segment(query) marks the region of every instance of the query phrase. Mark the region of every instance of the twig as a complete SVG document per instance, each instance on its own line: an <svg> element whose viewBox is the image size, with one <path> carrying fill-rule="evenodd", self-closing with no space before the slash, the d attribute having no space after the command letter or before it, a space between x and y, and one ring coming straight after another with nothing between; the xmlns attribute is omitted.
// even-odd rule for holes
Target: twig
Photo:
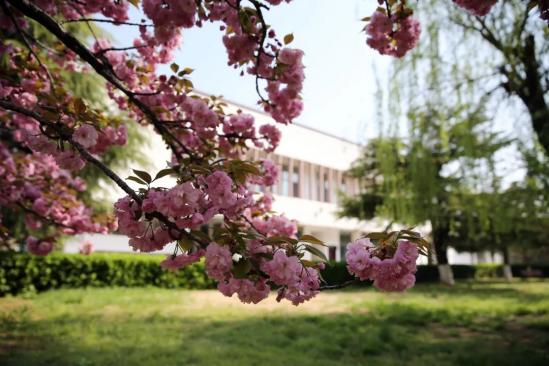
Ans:
<svg viewBox="0 0 549 366"><path fill-rule="evenodd" d="M332 290L341 289L349 286L355 284L359 283L359 281L355 279L341 283L341 284L332 285L328 285L322 286L318 289L322 291L327 290Z"/></svg>
<svg viewBox="0 0 549 366"><path fill-rule="evenodd" d="M79 22L97 22L110 23L116 25L141 26L150 27L154 27L154 25L152 24L140 23L127 22L123 22L112 20L107 19L89 18L80 18L78 19L66 20L61 23L63 24Z"/></svg>

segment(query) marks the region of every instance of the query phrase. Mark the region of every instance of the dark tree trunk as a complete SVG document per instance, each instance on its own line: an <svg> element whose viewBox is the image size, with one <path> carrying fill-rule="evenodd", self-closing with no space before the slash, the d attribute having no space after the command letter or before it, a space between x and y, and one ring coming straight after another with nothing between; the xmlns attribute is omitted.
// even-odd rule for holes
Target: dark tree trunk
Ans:
<svg viewBox="0 0 549 366"><path fill-rule="evenodd" d="M449 285L453 285L454 281L453 272L451 267L448 263L447 251L448 247L449 229L448 225L433 223L433 244L435 251L438 266L439 278L441 282Z"/></svg>
<svg viewBox="0 0 549 366"><path fill-rule="evenodd" d="M502 73L507 77L507 81L503 85L508 93L516 94L522 101L526 107L531 117L533 128L538 137L540 143L549 156L549 107L545 99L545 93L540 72L541 67L536 54L535 38L532 34L525 39L525 43L522 49L520 60L524 67L525 74L523 79L516 74L504 68Z"/></svg>
<svg viewBox="0 0 549 366"><path fill-rule="evenodd" d="M435 251L437 262L439 264L448 264L447 249L447 240L449 236L449 230L443 226L433 225L433 244Z"/></svg>
<svg viewBox="0 0 549 366"><path fill-rule="evenodd" d="M508 281L512 281L513 277L512 271L510 263L510 257L509 248L504 246L503 251L503 259L504 263L503 268L503 277Z"/></svg>

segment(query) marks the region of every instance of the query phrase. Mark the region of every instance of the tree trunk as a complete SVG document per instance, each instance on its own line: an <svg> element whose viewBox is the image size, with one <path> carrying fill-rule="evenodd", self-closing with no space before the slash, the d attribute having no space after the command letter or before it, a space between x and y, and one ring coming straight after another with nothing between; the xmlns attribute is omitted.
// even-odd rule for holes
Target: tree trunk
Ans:
<svg viewBox="0 0 549 366"><path fill-rule="evenodd" d="M433 225L433 244L435 251L437 261L439 276L440 281L445 284L452 285L455 283L452 269L448 262L447 251L447 241L449 234L449 228L445 226L441 226Z"/></svg>
<svg viewBox="0 0 549 366"><path fill-rule="evenodd" d="M531 117L533 128L538 137L540 143L543 147L547 155L549 155L549 107L545 99L545 92L542 85L540 71L541 67L536 54L535 40L534 36L530 35L525 40L521 61L524 66L525 74L524 78L520 79L515 75L507 71L503 72L507 78L507 82L503 85L507 92L516 94L522 101L525 105Z"/></svg>
<svg viewBox="0 0 549 366"><path fill-rule="evenodd" d="M503 267L503 276L505 280L510 281L513 279L512 271L510 263L510 259L509 250L506 246L503 250L503 258L504 262Z"/></svg>

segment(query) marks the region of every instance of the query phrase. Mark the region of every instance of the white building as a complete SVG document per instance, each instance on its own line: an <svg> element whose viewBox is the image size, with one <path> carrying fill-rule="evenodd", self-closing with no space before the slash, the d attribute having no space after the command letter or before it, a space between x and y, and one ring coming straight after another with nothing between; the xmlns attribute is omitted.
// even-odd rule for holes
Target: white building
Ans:
<svg viewBox="0 0 549 366"><path fill-rule="evenodd" d="M324 249L328 258L334 260L342 259L345 245L362 233L382 229L382 224L337 217L339 193L356 194L359 190L359 185L356 179L348 177L345 173L359 156L361 149L360 145L332 135L298 124L285 125L277 124L282 133L282 139L275 153L266 155L263 151L252 149L246 155L254 159L268 158L278 165L280 171L278 184L270 189L275 199L273 210L299 222L299 233L310 234L326 242L329 246ZM84 241L92 241L96 251L128 252L132 250L126 237L121 235L84 235L69 239L65 245L65 252L77 252L80 244ZM154 158L152 172L165 168L166 161L170 160L170 153L156 134L152 133L150 151L144 153ZM239 109L254 116L258 125L273 123L272 118L266 113L230 102L229 109L235 111ZM112 201L122 194L118 191L113 191ZM118 172L121 176L127 176L130 171ZM164 251L171 252L169 247Z"/></svg>
<svg viewBox="0 0 549 366"><path fill-rule="evenodd" d="M388 223L380 220L364 221L346 218L337 218L339 192L351 195L359 193L360 187L358 180L347 176L346 172L361 153L361 145L315 129L294 123L290 125L276 124L282 133L282 139L275 153L268 154L252 148L247 155L254 160L268 158L277 164L280 172L278 184L270 189L275 199L273 210L299 222L299 234L310 234L324 241L329 246L322 248L330 260L344 260L345 247L348 243L364 233L383 230ZM65 243L65 252L78 252L79 245L84 241L92 241L96 251L127 252L133 251L124 235L84 235L72 238ZM150 150L143 152L152 158L153 172L165 168L166 162L170 160L170 153L158 135L151 132ZM451 264L473 264L485 262L501 262L501 258L484 258L486 255L471 253L458 253L450 248L448 255ZM253 115L258 125L274 123L269 114L228 101L231 111L238 110ZM167 246L163 252L169 253L173 252L173 246ZM122 194L118 191L111 196L113 201ZM129 171L117 172L122 176L128 176ZM427 259L422 257L419 262L426 263Z"/></svg>

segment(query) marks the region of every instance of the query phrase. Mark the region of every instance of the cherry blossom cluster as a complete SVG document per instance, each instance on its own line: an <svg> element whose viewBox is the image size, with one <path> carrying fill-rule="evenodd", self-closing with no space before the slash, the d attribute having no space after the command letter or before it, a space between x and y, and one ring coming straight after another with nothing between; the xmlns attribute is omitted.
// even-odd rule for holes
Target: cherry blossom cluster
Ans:
<svg viewBox="0 0 549 366"><path fill-rule="evenodd" d="M456 4L471 13L478 16L483 16L489 13L492 7L496 4L498 0L453 0Z"/></svg>
<svg viewBox="0 0 549 366"><path fill-rule="evenodd" d="M53 248L52 240L56 234L75 234L87 232L105 233L110 229L115 228L114 223L107 221L102 222L93 217L93 213L76 197L78 192L82 191L87 187L82 179L72 177L68 171L61 169L55 159L50 155L40 153L26 154L9 149L4 143L0 142L0 206L19 211L24 214L26 227L38 234L42 233L48 238L43 241L32 237L27 243L28 250L32 253L42 255L49 253Z"/></svg>
<svg viewBox="0 0 549 366"><path fill-rule="evenodd" d="M413 11L408 5L406 0L398 0L394 1L386 0L378 0L379 6L371 16L363 19L368 22L364 29L367 35L367 44L372 48L376 50L383 55L389 55L400 58L416 46L420 37L421 29L420 23L412 17ZM452 0L455 4L475 16L483 16L487 15L498 0ZM538 0L524 6L538 6L541 19L549 23L549 2L546 0Z"/></svg>
<svg viewBox="0 0 549 366"><path fill-rule="evenodd" d="M409 51L417 45L421 31L420 23L410 15L401 16L396 14L390 15L383 9L378 9L373 14L370 21L365 29L368 36L367 43L372 48L377 50L381 55L390 55L401 58Z"/></svg>
<svg viewBox="0 0 549 366"><path fill-rule="evenodd" d="M415 283L416 263L419 254L417 245L407 240L398 241L397 248L376 246L367 238L357 240L347 246L346 258L348 271L362 281L367 280L372 280L375 287L383 291L404 291L412 287Z"/></svg>

